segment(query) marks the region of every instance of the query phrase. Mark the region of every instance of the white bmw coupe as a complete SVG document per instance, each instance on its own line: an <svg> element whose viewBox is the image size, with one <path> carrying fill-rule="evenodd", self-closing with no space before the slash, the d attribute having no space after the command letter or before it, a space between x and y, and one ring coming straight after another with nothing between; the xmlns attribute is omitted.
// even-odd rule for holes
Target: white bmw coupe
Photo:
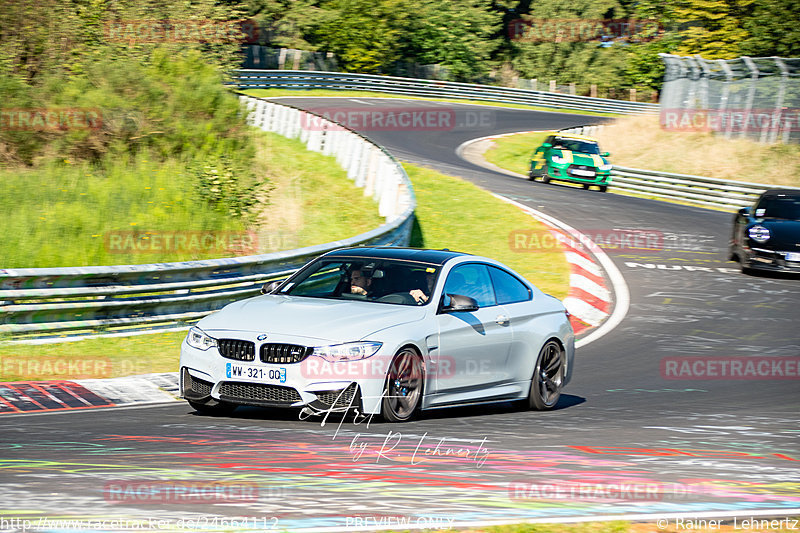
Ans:
<svg viewBox="0 0 800 533"><path fill-rule="evenodd" d="M571 376L574 358L574 334L564 307L556 298L545 294L512 270L492 259L449 251L386 247L361 247L335 250L314 259L286 280L271 285L263 295L238 301L203 319L190 330L181 347L180 382L182 395L197 412L227 414L239 405L299 409L308 415L353 410L365 416L380 415L390 423L411 419L418 411L452 406L516 400L533 409L553 409Z"/></svg>

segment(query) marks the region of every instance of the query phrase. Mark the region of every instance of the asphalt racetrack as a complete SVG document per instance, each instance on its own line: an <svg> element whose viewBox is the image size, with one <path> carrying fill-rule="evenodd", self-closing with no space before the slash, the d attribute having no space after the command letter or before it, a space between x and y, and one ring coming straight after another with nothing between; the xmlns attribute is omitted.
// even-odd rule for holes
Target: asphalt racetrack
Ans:
<svg viewBox="0 0 800 533"><path fill-rule="evenodd" d="M595 117L410 100L294 98L280 101L317 111L407 109L444 118L413 130L373 125L365 114L355 126L398 158L455 175L556 218L591 236L633 230L659 233L661 243L654 248L606 250L630 293L630 307L618 327L578 349L573 379L554 412L529 412L509 404L432 411L405 425L339 418L299 420L297 413L240 407L231 418L200 416L183 402L156 406L3 416L0 420L1 531L130 530L190 531L283 530L332 531L453 527L475 524L620 518L661 520L660 527L725 516L742 526L767 517L800 516L800 278L742 274L726 256L731 214L522 179L492 172L461 159L455 151L464 141L497 133L554 129L603 121ZM789 520L783 527L800 529Z"/></svg>

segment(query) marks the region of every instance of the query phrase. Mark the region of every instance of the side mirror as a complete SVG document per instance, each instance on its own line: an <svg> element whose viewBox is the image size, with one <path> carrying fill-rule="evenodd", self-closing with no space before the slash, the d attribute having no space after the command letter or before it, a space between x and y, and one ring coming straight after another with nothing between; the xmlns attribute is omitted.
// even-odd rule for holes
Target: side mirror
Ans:
<svg viewBox="0 0 800 533"><path fill-rule="evenodd" d="M260 290L261 294L271 294L286 280L284 279L280 280L269 282L265 283Z"/></svg>
<svg viewBox="0 0 800 533"><path fill-rule="evenodd" d="M550 143L544 143L543 142L542 147L547 149L552 147L552 144Z"/></svg>
<svg viewBox="0 0 800 533"><path fill-rule="evenodd" d="M603 157L609 157L610 155L610 153L608 152L602 152L600 155Z"/></svg>
<svg viewBox="0 0 800 533"><path fill-rule="evenodd" d="M449 304L442 306L442 312L448 313L453 312L470 312L477 311L479 307L476 300L468 296L453 294L448 294L445 296L449 298Z"/></svg>

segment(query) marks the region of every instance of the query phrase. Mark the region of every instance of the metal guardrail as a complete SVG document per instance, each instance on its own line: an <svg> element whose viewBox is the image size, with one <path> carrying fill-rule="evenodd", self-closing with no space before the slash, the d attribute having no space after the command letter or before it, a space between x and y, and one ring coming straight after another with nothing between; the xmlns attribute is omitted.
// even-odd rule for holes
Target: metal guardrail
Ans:
<svg viewBox="0 0 800 533"><path fill-rule="evenodd" d="M761 184L726 180L722 179L622 167L614 165L611 172L612 182L609 189L619 189L647 196L687 202L694 204L734 211L753 204L757 197L767 189L783 187ZM566 133L574 133L592 136L604 126L592 125L559 130Z"/></svg>
<svg viewBox="0 0 800 533"><path fill-rule="evenodd" d="M402 167L388 152L359 135L334 122L309 112L242 95L241 100L248 113L248 122L262 129L293 138L299 137L311 150L334 156L355 183L378 202L379 215L386 217L386 223L371 231L343 240L287 251L251 256L171 263L113 266L0 269L0 334L19 336L53 335L62 332L98 329L160 327L196 320L233 301L258 294L263 283L286 276L316 256L339 247L363 245L408 245L416 204L411 183Z"/></svg>
<svg viewBox="0 0 800 533"><path fill-rule="evenodd" d="M544 107L619 114L658 114L660 107L656 104L597 98L532 90L475 84L363 74L292 70L248 70L237 70L232 82L240 89L279 88L303 90L314 89L326 89L368 91L423 97L465 99L492 102L520 104Z"/></svg>

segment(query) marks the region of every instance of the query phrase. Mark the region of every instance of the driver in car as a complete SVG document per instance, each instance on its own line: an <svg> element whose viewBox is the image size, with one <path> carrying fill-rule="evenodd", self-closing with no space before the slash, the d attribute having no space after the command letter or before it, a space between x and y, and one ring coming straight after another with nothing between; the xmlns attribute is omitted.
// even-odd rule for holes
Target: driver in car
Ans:
<svg viewBox="0 0 800 533"><path fill-rule="evenodd" d="M425 283L426 281L426 290L420 289L412 289L409 293L414 299L418 304L425 303L428 299L433 290L435 279L435 271L426 272Z"/></svg>
<svg viewBox="0 0 800 533"><path fill-rule="evenodd" d="M361 269L356 269L351 271L350 276L350 294L368 295L371 279L367 277Z"/></svg>

